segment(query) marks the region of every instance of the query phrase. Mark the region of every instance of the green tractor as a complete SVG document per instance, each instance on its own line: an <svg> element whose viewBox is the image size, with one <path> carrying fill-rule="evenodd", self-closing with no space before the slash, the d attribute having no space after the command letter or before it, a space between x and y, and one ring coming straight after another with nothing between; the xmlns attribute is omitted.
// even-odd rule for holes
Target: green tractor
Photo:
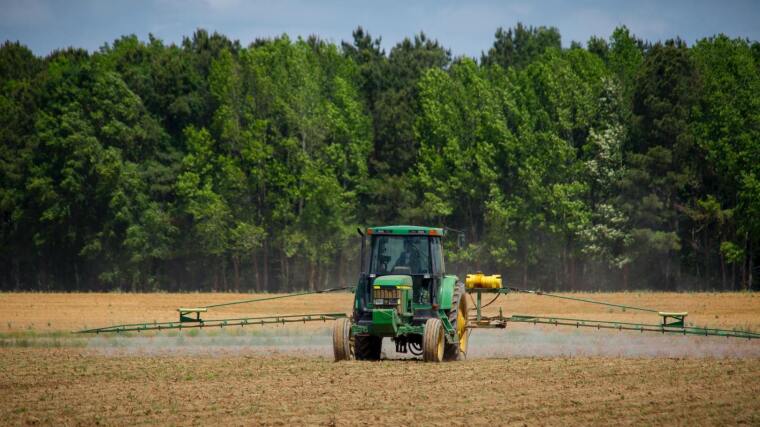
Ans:
<svg viewBox="0 0 760 427"><path fill-rule="evenodd" d="M468 338L468 308L464 284L454 275L446 274L442 242L447 230L442 228L398 225L368 228L362 235L361 258L361 274L356 288L352 317L337 319L333 331L334 360L380 360L383 338L390 338L395 344L396 352L422 356L424 361L433 362L460 360L466 357ZM365 253L367 236L370 240L369 258ZM463 245L463 234L459 233L458 244Z"/></svg>

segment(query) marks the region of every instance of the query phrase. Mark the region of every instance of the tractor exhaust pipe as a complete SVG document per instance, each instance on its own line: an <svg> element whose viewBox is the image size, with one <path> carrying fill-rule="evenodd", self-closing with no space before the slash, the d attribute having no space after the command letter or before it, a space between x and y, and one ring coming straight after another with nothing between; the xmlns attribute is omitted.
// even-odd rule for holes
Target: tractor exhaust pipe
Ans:
<svg viewBox="0 0 760 427"><path fill-rule="evenodd" d="M360 263L360 273L365 273L364 267L365 261L365 252L366 240L365 235L360 228L357 228L357 231L361 238Z"/></svg>

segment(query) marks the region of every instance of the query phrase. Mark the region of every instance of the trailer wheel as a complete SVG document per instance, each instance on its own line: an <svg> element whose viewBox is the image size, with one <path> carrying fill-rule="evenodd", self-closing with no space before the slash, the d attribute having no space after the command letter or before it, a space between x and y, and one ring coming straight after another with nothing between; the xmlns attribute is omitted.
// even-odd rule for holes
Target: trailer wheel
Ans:
<svg viewBox="0 0 760 427"><path fill-rule="evenodd" d="M448 314L449 321L457 333L458 339L457 343L450 344L446 343L444 350L444 360L449 361L464 360L466 357L469 335L467 328L468 314L468 307L464 284L462 283L457 283L452 300L452 308Z"/></svg>
<svg viewBox="0 0 760 427"><path fill-rule="evenodd" d="M445 342L443 325L440 319L436 318L431 318L426 321L424 328L423 343L423 360L426 362L440 362L443 360L444 352L444 346Z"/></svg>
<svg viewBox="0 0 760 427"><path fill-rule="evenodd" d="M335 362L336 361L350 360L353 355L353 344L351 338L351 323L349 318L340 318L335 321L333 327L333 345Z"/></svg>
<svg viewBox="0 0 760 427"><path fill-rule="evenodd" d="M357 360L379 360L381 355L382 341L382 337L368 335L362 336L358 335L354 337L354 355Z"/></svg>

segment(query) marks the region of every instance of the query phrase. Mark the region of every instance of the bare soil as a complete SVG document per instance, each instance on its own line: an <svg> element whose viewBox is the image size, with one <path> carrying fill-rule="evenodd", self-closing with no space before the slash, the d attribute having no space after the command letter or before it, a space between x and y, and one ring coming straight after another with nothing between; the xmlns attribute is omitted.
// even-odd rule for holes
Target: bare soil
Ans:
<svg viewBox="0 0 760 427"><path fill-rule="evenodd" d="M691 425L760 424L760 341L555 328L524 325L504 331L474 331L468 361L430 365L413 359L332 363L329 324L318 323L288 327L250 327L219 330L115 337L73 335L68 331L107 324L177 320L176 308L230 301L253 296L237 294L17 294L0 294L0 425L40 424L45 425L217 424L226 425L548 425L671 424ZM753 294L664 294L644 293L571 295L672 311L689 311L689 322L702 326L760 329L760 297ZM526 314L656 322L657 316L530 295L508 295L487 308L489 312ZM229 307L208 313L207 318L317 312L348 311L352 294L332 294ZM384 343L384 357L397 358L390 345Z"/></svg>
<svg viewBox="0 0 760 427"><path fill-rule="evenodd" d="M75 349L13 349L0 350L0 418L3 424L88 425L100 424L115 425L151 424L176 425L534 425L682 424L691 425L760 424L760 362L746 359L555 358L480 359L454 363L428 364L413 360L335 363L326 358L304 358L245 354L190 356L105 356Z"/></svg>
<svg viewBox="0 0 760 427"><path fill-rule="evenodd" d="M114 324L161 321L177 321L177 307L193 307L274 295L206 293L169 294L165 293L130 294L121 293L0 293L0 332L31 332L70 331ZM632 292L628 293L585 293L559 294L656 309L664 311L689 311L687 320L692 325L760 330L760 294L748 293L668 293ZM627 321L659 322L659 318L652 314L563 300L549 297L524 294L512 294L501 297L484 312L494 314L501 308L505 314L525 314ZM353 296L350 292L311 295L250 304L245 304L214 308L204 315L209 318L242 317L275 314L292 314L326 312L350 312ZM484 296L484 305L491 297Z"/></svg>

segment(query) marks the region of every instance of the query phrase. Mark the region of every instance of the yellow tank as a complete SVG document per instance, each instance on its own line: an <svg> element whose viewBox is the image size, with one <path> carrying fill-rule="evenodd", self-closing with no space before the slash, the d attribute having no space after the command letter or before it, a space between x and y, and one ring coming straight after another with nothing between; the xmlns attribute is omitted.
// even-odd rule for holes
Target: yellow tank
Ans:
<svg viewBox="0 0 760 427"><path fill-rule="evenodd" d="M502 282L501 275L485 275L480 272L475 274L467 274L465 283L467 288L481 288L496 289L501 288Z"/></svg>

